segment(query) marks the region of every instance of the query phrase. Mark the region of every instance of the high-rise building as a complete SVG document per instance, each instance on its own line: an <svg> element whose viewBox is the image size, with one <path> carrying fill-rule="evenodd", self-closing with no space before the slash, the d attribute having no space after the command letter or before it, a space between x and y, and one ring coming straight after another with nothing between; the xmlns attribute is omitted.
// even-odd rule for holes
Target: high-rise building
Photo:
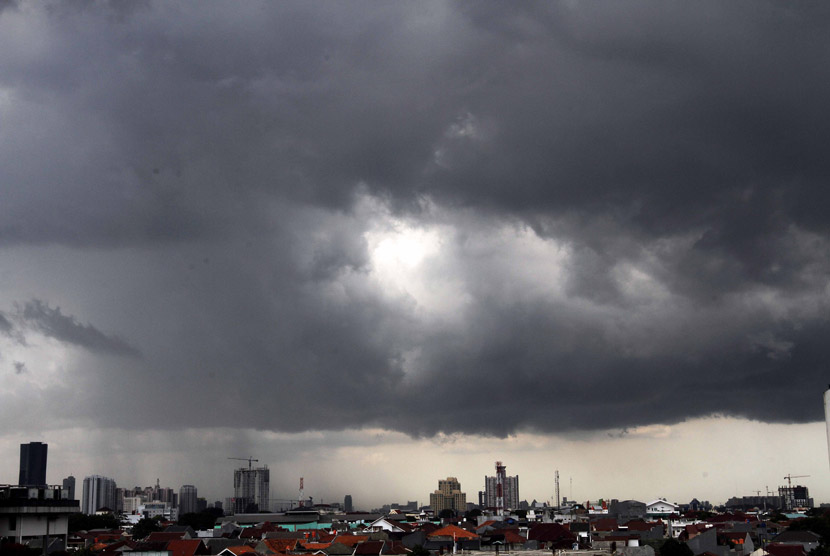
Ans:
<svg viewBox="0 0 830 556"><path fill-rule="evenodd" d="M480 502L485 508L495 510L498 515L503 515L504 510L515 510L519 508L519 476L506 476L506 466L497 461L496 466L497 473L496 476L485 476L485 486L484 497Z"/></svg>
<svg viewBox="0 0 830 556"><path fill-rule="evenodd" d="M240 468L234 471L234 497L233 510L235 514L242 513L249 513L262 511L269 512L270 484L270 473L267 465L260 468Z"/></svg>
<svg viewBox="0 0 830 556"><path fill-rule="evenodd" d="M353 511L353 507L352 496L348 494L346 494L344 500L344 511L347 512L351 512Z"/></svg>
<svg viewBox="0 0 830 556"><path fill-rule="evenodd" d="M779 495L783 510L788 511L792 511L801 508L813 508L814 504L813 499L809 497L809 492L806 486L799 485L791 486L779 486Z"/></svg>
<svg viewBox="0 0 830 556"><path fill-rule="evenodd" d="M189 513L197 513L197 488L192 485L183 485L180 490L178 499L179 505L179 515L183 515Z"/></svg>
<svg viewBox="0 0 830 556"><path fill-rule="evenodd" d="M96 475L85 477L83 485L83 495L81 511L86 514L93 514L100 509L105 507L113 510L117 510L117 485L113 479Z"/></svg>
<svg viewBox="0 0 830 556"><path fill-rule="evenodd" d="M460 482L454 477L449 477L445 480L439 480L439 488L429 495L431 508L436 516L442 511L448 509L458 512L462 512L466 511L466 494L460 490Z"/></svg>
<svg viewBox="0 0 830 556"><path fill-rule="evenodd" d="M48 444L37 442L30 442L29 444L20 444L20 458L19 479L18 484L22 486L46 486L46 473Z"/></svg>
<svg viewBox="0 0 830 556"><path fill-rule="evenodd" d="M66 498L70 500L75 500L75 489L76 481L75 477L71 475L63 479L62 485L62 489L66 494Z"/></svg>
<svg viewBox="0 0 830 556"><path fill-rule="evenodd" d="M828 452L830 455L830 385L824 393L824 405L826 421L826 429L828 445Z"/></svg>

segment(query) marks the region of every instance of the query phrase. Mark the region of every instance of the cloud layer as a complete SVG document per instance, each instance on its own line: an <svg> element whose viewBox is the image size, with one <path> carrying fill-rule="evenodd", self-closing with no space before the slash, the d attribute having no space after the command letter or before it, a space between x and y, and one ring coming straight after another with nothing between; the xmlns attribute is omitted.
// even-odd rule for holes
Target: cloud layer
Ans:
<svg viewBox="0 0 830 556"><path fill-rule="evenodd" d="M822 7L730 4L522 5L248 3L212 5L212 10L150 2L133 4L7 5L0 13L0 251L9 262L0 282L0 368L11 386L0 397L0 417L27 425L15 412L24 394L50 418L69 423L158 428L237 426L281 431L381 427L416 435L458 432L503 435L519 430L560 431L670 423L723 413L778 423L822 419L819 395L826 385L830 257L826 184L830 169L822 146L830 142L827 11Z"/></svg>

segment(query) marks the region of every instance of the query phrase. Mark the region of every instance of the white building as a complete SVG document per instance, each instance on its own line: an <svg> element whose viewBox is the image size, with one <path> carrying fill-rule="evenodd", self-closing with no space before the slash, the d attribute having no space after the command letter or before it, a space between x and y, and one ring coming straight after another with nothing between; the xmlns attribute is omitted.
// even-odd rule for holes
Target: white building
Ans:
<svg viewBox="0 0 830 556"><path fill-rule="evenodd" d="M60 486L35 487L20 487L4 485L0 488L0 537L11 538L18 543L27 545L34 541L47 546L51 545L53 549L61 548L65 549L68 532L69 515L79 512L79 501L68 499L68 491L64 492ZM52 545L57 540L58 546Z"/></svg>
<svg viewBox="0 0 830 556"><path fill-rule="evenodd" d="M647 516L663 516L678 513L679 509L678 505L668 502L664 499L656 499L646 504Z"/></svg>

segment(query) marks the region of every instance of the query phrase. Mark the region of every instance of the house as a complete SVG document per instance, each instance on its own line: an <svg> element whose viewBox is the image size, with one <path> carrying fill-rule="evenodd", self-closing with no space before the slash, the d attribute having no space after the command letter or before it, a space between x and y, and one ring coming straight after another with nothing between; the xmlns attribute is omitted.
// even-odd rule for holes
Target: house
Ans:
<svg viewBox="0 0 830 556"><path fill-rule="evenodd" d="M204 542L198 539L181 539L177 540L168 541L166 549L170 552L170 556L205 556L210 555L210 551L204 543Z"/></svg>
<svg viewBox="0 0 830 556"><path fill-rule="evenodd" d="M656 499L646 504L646 513L650 516L666 516L680 512L679 511L679 506L675 504L668 502L664 499Z"/></svg>
<svg viewBox="0 0 830 556"><path fill-rule="evenodd" d="M748 532L730 531L720 532L719 537L727 544L734 547L738 552L744 556L747 556L755 550L754 544Z"/></svg>
<svg viewBox="0 0 830 556"><path fill-rule="evenodd" d="M266 538L259 542L255 547L255 551L264 554L277 554L284 553L296 550L301 543L300 539L294 538L275 539L271 538Z"/></svg>
<svg viewBox="0 0 830 556"><path fill-rule="evenodd" d="M379 540L381 541L367 541L357 544L353 553L354 556L379 556L386 553L385 549L386 547L386 541Z"/></svg>
<svg viewBox="0 0 830 556"><path fill-rule="evenodd" d="M779 544L794 545L799 545L803 547L805 551L809 552L818 547L822 538L812 531L794 530L790 529L780 533L772 539L772 542Z"/></svg>
<svg viewBox="0 0 830 556"><path fill-rule="evenodd" d="M804 547L798 544L788 544L770 543L763 548L771 556L807 556L807 552Z"/></svg>
<svg viewBox="0 0 830 556"><path fill-rule="evenodd" d="M528 541L536 541L540 548L565 549L572 549L574 544L578 544L577 538L569 529L562 525L557 523L539 523L533 525L528 532Z"/></svg>

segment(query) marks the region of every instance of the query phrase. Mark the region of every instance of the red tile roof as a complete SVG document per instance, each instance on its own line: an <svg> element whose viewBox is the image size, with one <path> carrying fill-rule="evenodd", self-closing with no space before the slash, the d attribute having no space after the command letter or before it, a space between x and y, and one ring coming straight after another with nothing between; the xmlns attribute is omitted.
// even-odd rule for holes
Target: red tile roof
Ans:
<svg viewBox="0 0 830 556"><path fill-rule="evenodd" d="M353 547L359 543L367 541L370 537L367 535L339 535L331 542L334 542Z"/></svg>
<svg viewBox="0 0 830 556"><path fill-rule="evenodd" d="M261 542L264 543L271 552L278 553L284 553L288 551L295 550L300 541L299 539L265 539Z"/></svg>
<svg viewBox="0 0 830 556"><path fill-rule="evenodd" d="M478 539L479 535L461 528L455 525L448 525L427 534L429 538L436 537L453 537L457 539Z"/></svg>
<svg viewBox="0 0 830 556"><path fill-rule="evenodd" d="M209 554L210 552L201 540L197 539L176 539L167 543L167 550L171 552L171 556L193 556L197 554Z"/></svg>
<svg viewBox="0 0 830 556"><path fill-rule="evenodd" d="M802 545L794 545L774 543L769 543L764 548L771 556L806 556L807 552Z"/></svg>

